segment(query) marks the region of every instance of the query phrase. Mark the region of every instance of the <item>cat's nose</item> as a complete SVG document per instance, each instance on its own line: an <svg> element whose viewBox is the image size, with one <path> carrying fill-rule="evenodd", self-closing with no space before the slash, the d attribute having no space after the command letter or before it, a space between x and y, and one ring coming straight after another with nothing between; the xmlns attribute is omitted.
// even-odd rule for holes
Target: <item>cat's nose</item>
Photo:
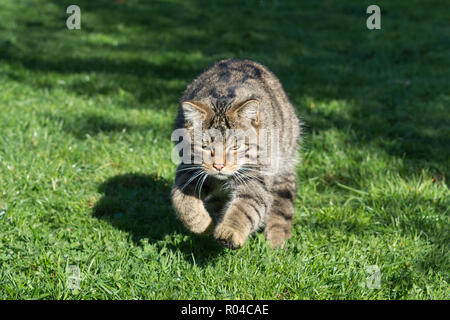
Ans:
<svg viewBox="0 0 450 320"><path fill-rule="evenodd" d="M224 167L224 165L222 164L218 164L214 163L213 166L213 167L219 171L221 171Z"/></svg>

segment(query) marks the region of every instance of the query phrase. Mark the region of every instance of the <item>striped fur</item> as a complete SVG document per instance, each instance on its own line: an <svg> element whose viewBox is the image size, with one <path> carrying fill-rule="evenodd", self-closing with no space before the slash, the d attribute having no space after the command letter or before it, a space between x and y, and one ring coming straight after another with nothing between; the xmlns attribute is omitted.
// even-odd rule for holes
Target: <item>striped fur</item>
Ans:
<svg viewBox="0 0 450 320"><path fill-rule="evenodd" d="M185 128L189 130L200 125L202 130L215 129L224 132L229 129L253 130L258 133L263 129L270 134L278 130L277 142L280 146L280 152L277 156L282 163L278 167L273 164L239 165L227 162L229 155L232 151L224 151L224 156L218 156L208 144L213 145L212 140L205 142L201 152L206 153L210 156L214 165L204 162L200 165L180 164L177 170L172 195L172 203L179 218L189 230L201 234L212 233L218 241L229 248L236 249L243 246L248 236L253 232L263 228L266 239L270 241L273 247L280 246L291 236L292 223L294 215L294 201L296 193L296 177L295 170L300 133L300 123L277 77L265 67L258 63L248 60L229 59L218 62L201 74L188 86L181 99L176 124L176 129ZM224 166L221 172L217 172L215 165L222 161ZM247 144L243 147L247 152L251 146Z"/></svg>

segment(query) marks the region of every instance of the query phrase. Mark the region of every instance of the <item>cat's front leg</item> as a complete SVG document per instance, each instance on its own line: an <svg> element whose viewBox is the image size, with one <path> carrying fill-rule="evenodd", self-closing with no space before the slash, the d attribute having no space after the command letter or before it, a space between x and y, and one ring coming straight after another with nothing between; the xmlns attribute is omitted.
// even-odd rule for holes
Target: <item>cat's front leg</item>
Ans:
<svg viewBox="0 0 450 320"><path fill-rule="evenodd" d="M197 195L193 186L189 185L185 186L185 184L189 178L189 175L185 174L177 174L171 194L171 198L173 206L179 218L186 227L191 231L197 234L211 234L214 228L214 224L202 201Z"/></svg>
<svg viewBox="0 0 450 320"><path fill-rule="evenodd" d="M214 237L223 245L231 249L238 249L242 247L250 234L258 229L263 223L272 203L273 199L271 194L263 183L258 182L254 182L238 188L235 192L227 207L222 219L214 231Z"/></svg>

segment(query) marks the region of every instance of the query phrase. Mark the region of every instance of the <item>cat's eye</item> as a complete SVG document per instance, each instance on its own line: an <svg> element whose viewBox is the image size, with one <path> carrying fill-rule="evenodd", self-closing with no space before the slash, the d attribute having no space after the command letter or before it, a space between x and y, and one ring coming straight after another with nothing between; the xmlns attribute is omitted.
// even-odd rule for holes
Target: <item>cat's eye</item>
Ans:
<svg viewBox="0 0 450 320"><path fill-rule="evenodd" d="M211 147L212 146L211 141L203 141L202 144L202 149L209 150Z"/></svg>
<svg viewBox="0 0 450 320"><path fill-rule="evenodd" d="M239 149L240 149L240 145L236 145L236 144L232 146L231 149L231 150L235 151Z"/></svg>

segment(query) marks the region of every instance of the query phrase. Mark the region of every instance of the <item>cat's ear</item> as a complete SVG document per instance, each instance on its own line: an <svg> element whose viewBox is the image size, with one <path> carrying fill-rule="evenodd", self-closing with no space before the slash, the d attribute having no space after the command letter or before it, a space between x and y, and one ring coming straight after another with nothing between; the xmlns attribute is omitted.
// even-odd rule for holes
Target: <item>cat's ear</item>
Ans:
<svg viewBox="0 0 450 320"><path fill-rule="evenodd" d="M228 112L230 116L235 117L237 117L236 116L242 120L246 120L250 121L252 125L256 127L259 126L260 122L259 111L259 102L256 100L249 100L243 103L232 107Z"/></svg>
<svg viewBox="0 0 450 320"><path fill-rule="evenodd" d="M185 101L181 103L181 105L185 121L189 121L192 125L197 125L202 123L206 118L209 114L209 110L203 105L202 104L191 101Z"/></svg>

